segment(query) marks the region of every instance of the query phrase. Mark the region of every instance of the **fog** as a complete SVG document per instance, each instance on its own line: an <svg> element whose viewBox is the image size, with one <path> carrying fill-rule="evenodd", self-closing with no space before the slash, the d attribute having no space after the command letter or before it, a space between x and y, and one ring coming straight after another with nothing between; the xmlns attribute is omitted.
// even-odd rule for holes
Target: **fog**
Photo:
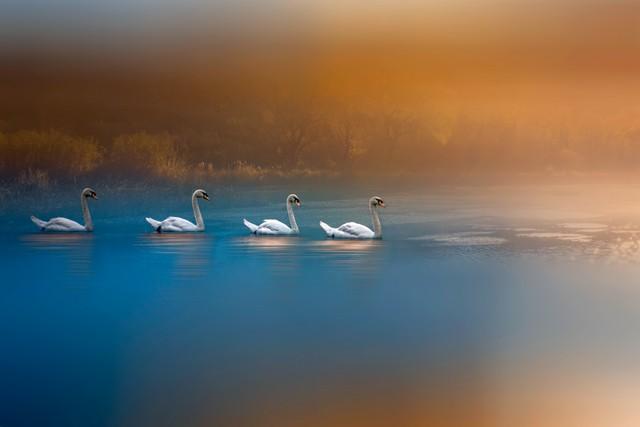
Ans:
<svg viewBox="0 0 640 427"><path fill-rule="evenodd" d="M131 175L113 150L118 140L141 141L140 159L168 150L182 169L234 169L239 165L283 171L297 169L338 172L375 170L456 173L472 171L538 172L555 171L603 172L636 170L640 152L636 147L640 133L640 90L637 23L640 11L633 2L560 2L499 1L409 2L399 6L387 1L363 2L294 3L276 0L261 2L119 2L111 3L64 1L54 6L45 1L9 2L2 16L0 55L0 147L6 160L0 164L0 176L10 179L30 170L57 176L59 168L28 154L39 145L51 149L62 138L88 144L95 164L87 168L85 155L79 161L86 173ZM145 174L153 175L151 162Z"/></svg>

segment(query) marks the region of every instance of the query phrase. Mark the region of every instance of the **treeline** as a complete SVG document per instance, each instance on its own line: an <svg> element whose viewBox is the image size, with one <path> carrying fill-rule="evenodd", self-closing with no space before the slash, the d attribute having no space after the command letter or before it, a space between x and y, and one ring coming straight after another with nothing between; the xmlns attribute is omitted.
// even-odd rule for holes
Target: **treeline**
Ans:
<svg viewBox="0 0 640 427"><path fill-rule="evenodd" d="M123 126L100 132L70 132L63 129L3 131L0 135L0 177L3 181L44 186L51 182L71 181L88 176L117 180L182 180L236 176L255 178L270 176L296 176L301 174L396 173L454 173L637 170L640 165L640 127L616 127L613 123L584 122L568 124L456 115L446 115L433 112L416 114L414 110L391 109L317 108L311 106L289 105L284 107L245 109L233 112L217 111L208 113L207 120L191 126L173 126L169 129L132 129L122 133Z"/></svg>

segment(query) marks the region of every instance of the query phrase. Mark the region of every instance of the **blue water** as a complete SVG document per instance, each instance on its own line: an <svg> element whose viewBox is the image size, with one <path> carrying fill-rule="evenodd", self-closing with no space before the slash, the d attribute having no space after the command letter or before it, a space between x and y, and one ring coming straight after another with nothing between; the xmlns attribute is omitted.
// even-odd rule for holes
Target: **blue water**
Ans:
<svg viewBox="0 0 640 427"><path fill-rule="evenodd" d="M202 426L425 425L454 425L480 419L484 425L509 425L502 413L542 420L538 403L551 390L577 395L561 401L570 416L582 416L572 403L586 397L576 378L597 390L620 391L610 383L636 387L639 328L640 218L632 201L639 192L636 188L516 187L375 188L389 206L382 213L384 240L355 242L326 240L317 224L321 219L335 226L350 219L369 224L366 201L375 189L365 186L300 185L296 190L304 204L296 211L302 236L273 238L249 236L241 219L286 218L283 199L292 189L281 186L207 188L214 200L201 204L208 230L197 234L154 234L143 217L190 216L190 189L152 188L96 188L101 199L91 203L96 232L89 234L39 233L29 221L29 215L80 217L76 188L6 196L1 214L0 357L0 426Z"/></svg>

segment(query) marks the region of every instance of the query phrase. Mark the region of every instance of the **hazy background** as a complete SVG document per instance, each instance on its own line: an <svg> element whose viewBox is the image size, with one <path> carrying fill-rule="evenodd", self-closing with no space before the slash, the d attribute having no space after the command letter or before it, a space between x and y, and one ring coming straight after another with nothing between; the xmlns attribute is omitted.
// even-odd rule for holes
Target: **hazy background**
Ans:
<svg viewBox="0 0 640 427"><path fill-rule="evenodd" d="M323 2L259 1L114 1L8 1L0 14L0 174L3 180L42 185L87 174L115 178L187 180L198 177L360 173L411 172L454 176L463 173L636 172L640 158L640 3L629 1L403 1L327 1Z"/></svg>

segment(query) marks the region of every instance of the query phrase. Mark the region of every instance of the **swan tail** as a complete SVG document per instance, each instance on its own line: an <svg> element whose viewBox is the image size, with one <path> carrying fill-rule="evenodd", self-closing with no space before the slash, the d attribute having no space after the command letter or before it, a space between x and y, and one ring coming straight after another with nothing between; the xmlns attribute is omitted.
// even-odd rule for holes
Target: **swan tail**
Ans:
<svg viewBox="0 0 640 427"><path fill-rule="evenodd" d="M160 232L161 232L161 222L153 219L149 217L145 217L146 221L153 227L155 231Z"/></svg>
<svg viewBox="0 0 640 427"><path fill-rule="evenodd" d="M329 237L333 237L334 229L327 224L322 221L319 222L319 223L321 227Z"/></svg>
<svg viewBox="0 0 640 427"><path fill-rule="evenodd" d="M243 222L246 227L253 233L257 232L258 226L252 223L245 219L243 219Z"/></svg>
<svg viewBox="0 0 640 427"><path fill-rule="evenodd" d="M46 227L47 223L47 222L40 219L32 215L31 217L30 217L33 223L41 229L43 229Z"/></svg>

